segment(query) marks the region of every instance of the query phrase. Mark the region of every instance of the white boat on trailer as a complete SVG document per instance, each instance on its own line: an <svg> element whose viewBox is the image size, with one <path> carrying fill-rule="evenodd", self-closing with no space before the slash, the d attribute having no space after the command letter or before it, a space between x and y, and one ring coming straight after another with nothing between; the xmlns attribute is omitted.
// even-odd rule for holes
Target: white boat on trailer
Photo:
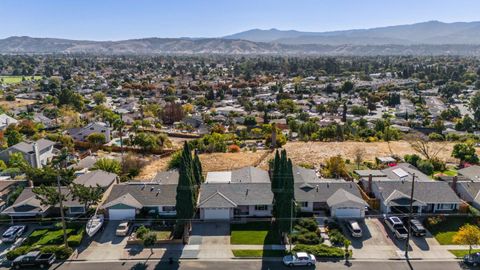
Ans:
<svg viewBox="0 0 480 270"><path fill-rule="evenodd" d="M86 233L91 237L97 233L103 225L104 221L104 215L100 214L96 214L90 218L87 223L86 228Z"/></svg>

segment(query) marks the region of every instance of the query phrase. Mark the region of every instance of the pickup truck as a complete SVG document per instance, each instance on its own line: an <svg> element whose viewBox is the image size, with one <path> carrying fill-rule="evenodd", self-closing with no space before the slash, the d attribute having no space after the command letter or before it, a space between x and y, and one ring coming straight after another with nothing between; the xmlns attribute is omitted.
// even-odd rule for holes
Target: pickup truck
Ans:
<svg viewBox="0 0 480 270"><path fill-rule="evenodd" d="M39 252L41 251L33 251L23 255L22 255L16 258L12 263L12 267L16 269L20 269L24 267L37 267L41 269L43 269L47 268L53 264L55 262L56 258L54 254L50 253L45 253L43 254Z"/></svg>
<svg viewBox="0 0 480 270"><path fill-rule="evenodd" d="M385 222L387 226L397 239L406 239L408 236L408 232L406 228L404 226L402 220L398 217L395 216L385 217Z"/></svg>

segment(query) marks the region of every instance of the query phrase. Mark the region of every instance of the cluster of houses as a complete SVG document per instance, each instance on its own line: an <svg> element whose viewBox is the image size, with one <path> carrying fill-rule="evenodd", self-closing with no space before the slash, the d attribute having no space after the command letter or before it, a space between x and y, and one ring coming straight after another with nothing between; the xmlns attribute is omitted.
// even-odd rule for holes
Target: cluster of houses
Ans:
<svg viewBox="0 0 480 270"><path fill-rule="evenodd" d="M357 170L359 182L346 181L342 179L327 179L319 177L315 171L294 165L294 194L297 207L303 212L323 216L329 216L333 218L350 218L361 219L365 217L367 211L371 210L378 214L394 214L409 212L412 181L415 174L415 187L413 195L413 211L418 214L433 213L449 213L458 212L467 203L479 209L480 203L480 166L474 166L460 170L458 176L447 181L433 180L408 163L400 163L395 166L380 170ZM203 220L230 220L242 218L272 217L273 197L269 173L257 167L247 167L229 171L208 172L205 181L201 186L197 206L198 210L197 218ZM176 194L179 175L175 170L158 173L154 178L148 181L133 181L120 183L117 175L98 170L83 170L73 182L87 186L101 186L104 191L102 202L99 207L110 220L133 220L137 218L175 216ZM26 187L13 204L3 209L2 214L15 218L45 217L51 215L58 215L58 207L43 206L33 193L31 187ZM80 215L88 212L84 205L72 198L67 187L60 187L68 200L64 203L68 215ZM14 181L0 181L0 187L6 186ZM376 207L371 204L371 200L376 201Z"/></svg>

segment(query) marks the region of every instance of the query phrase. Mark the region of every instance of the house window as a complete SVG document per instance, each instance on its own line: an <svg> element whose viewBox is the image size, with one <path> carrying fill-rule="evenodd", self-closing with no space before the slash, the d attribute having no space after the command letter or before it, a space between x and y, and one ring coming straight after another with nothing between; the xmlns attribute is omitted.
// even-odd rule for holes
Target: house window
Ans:
<svg viewBox="0 0 480 270"><path fill-rule="evenodd" d="M80 207L70 207L69 209L70 213L75 214L80 213L84 213L85 211L84 207L82 207L78 206Z"/></svg>
<svg viewBox="0 0 480 270"><path fill-rule="evenodd" d="M438 204L437 207L438 210L450 210L454 209L455 204Z"/></svg>
<svg viewBox="0 0 480 270"><path fill-rule="evenodd" d="M264 211L268 210L268 206L266 205L255 205L255 210L258 211Z"/></svg>
<svg viewBox="0 0 480 270"><path fill-rule="evenodd" d="M163 206L162 209L163 212L172 212L176 210L175 207L176 206Z"/></svg>
<svg viewBox="0 0 480 270"><path fill-rule="evenodd" d="M308 206L308 202L300 202L300 206L303 208L309 207Z"/></svg>

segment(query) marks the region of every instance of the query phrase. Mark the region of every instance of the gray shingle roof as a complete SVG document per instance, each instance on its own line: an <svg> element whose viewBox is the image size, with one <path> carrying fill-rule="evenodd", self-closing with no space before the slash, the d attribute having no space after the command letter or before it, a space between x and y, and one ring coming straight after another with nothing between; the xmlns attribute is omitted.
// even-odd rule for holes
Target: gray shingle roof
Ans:
<svg viewBox="0 0 480 270"><path fill-rule="evenodd" d="M314 170L310 169L308 169L298 166L293 166L293 170L294 182L297 183L311 183L321 181Z"/></svg>
<svg viewBox="0 0 480 270"><path fill-rule="evenodd" d="M242 169L233 170L231 176L231 182L234 183L270 183L270 179L267 171L254 167L250 166L249 167L241 168Z"/></svg>
<svg viewBox="0 0 480 270"><path fill-rule="evenodd" d="M321 181L323 182L307 183L295 183L295 200L301 202L325 202L336 192L341 189L357 197L361 198L360 192L356 184L351 182L337 181Z"/></svg>
<svg viewBox="0 0 480 270"><path fill-rule="evenodd" d="M366 206L368 204L360 197L358 197L347 191L342 188L340 188L331 196L327 199L327 205L330 207L337 205L350 204L355 204L362 205Z"/></svg>
<svg viewBox="0 0 480 270"><path fill-rule="evenodd" d="M33 146L34 143L32 142L21 142L17 144L12 146L12 148L14 148L21 152L26 153L32 152L34 151ZM40 139L36 141L39 152L55 144L55 142L45 139Z"/></svg>
<svg viewBox="0 0 480 270"><path fill-rule="evenodd" d="M411 180L414 172L415 174L417 182L418 181L426 181L431 182L431 179L412 165L408 163L400 163L396 165L398 166L391 167L381 170L386 176L388 178L392 180L400 180L400 177L393 171L399 169L400 169L407 173L408 175L405 180Z"/></svg>
<svg viewBox="0 0 480 270"><path fill-rule="evenodd" d="M78 176L74 181L74 183L79 184L90 187L95 187L98 185L101 187L107 187L111 185L115 180L117 177L117 175L113 173L106 172L102 170L95 170Z"/></svg>
<svg viewBox="0 0 480 270"><path fill-rule="evenodd" d="M108 197L105 202L105 205L114 200L126 194L130 194L136 200L144 206L174 205L176 204L176 193L177 185L168 184L164 185L160 185L155 183L150 183L131 182L125 183L117 184L113 186Z"/></svg>
<svg viewBox="0 0 480 270"><path fill-rule="evenodd" d="M271 187L270 183L205 183L201 185L200 196L200 206L209 199L213 199L212 195L219 193L230 201L237 205L260 205L271 204L273 200L273 194L271 191ZM217 197L214 201L220 204L218 207L225 207L226 201ZM212 200L212 202L208 202L209 207L215 207Z"/></svg>
<svg viewBox="0 0 480 270"><path fill-rule="evenodd" d="M153 181L160 184L178 184L179 176L179 174L177 170L171 170L163 172L158 172L154 178Z"/></svg>
<svg viewBox="0 0 480 270"><path fill-rule="evenodd" d="M418 181L415 182L414 198L419 201L426 203L460 203L461 201L447 183L438 181L431 181L426 182ZM380 199L384 200L388 198L396 190L401 193L409 195L411 191L411 181L373 181L372 184L373 189L380 191L381 197Z"/></svg>
<svg viewBox="0 0 480 270"><path fill-rule="evenodd" d="M480 190L480 182L464 181L459 181L458 183L457 181L457 186L462 186L468 193L472 198L474 198L479 194Z"/></svg>
<svg viewBox="0 0 480 270"><path fill-rule="evenodd" d="M472 165L474 166L469 166L469 167L458 170L458 174L463 176L473 181L480 181L480 166L476 165Z"/></svg>

